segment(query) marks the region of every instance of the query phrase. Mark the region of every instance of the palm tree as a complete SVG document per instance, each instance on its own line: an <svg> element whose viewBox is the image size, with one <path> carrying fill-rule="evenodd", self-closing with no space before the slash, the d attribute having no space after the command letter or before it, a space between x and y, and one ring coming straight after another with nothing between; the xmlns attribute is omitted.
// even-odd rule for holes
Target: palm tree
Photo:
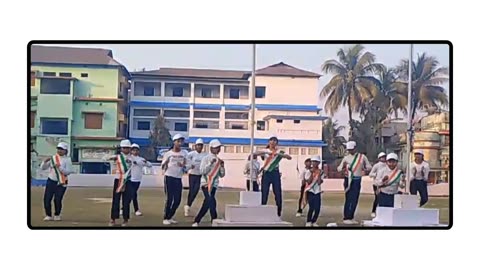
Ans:
<svg viewBox="0 0 480 270"><path fill-rule="evenodd" d="M324 158L328 160L329 159L336 159L344 156L345 150L344 143L346 143L346 139L339 134L343 131L345 127L339 125L337 121L334 121L330 118L328 118L323 126L322 135L323 140L327 143L328 147L322 149L328 150L328 152L324 154Z"/></svg>
<svg viewBox="0 0 480 270"><path fill-rule="evenodd" d="M322 72L334 75L321 91L321 97L327 97L325 108L326 112L332 115L337 112L341 106L347 106L349 119L350 131L350 136L353 128L352 121L352 112L359 112L363 104L369 101L376 96L380 88L380 81L373 75L385 69L384 65L375 62L375 55L369 52L364 52L364 47L358 44L346 49L339 49L337 53L338 60L327 60L322 67Z"/></svg>
<svg viewBox="0 0 480 270"><path fill-rule="evenodd" d="M448 68L440 67L436 58L432 56L428 56L424 53L417 56L417 60L412 62L412 110L411 114L412 120L417 110L425 110L431 108L439 109L443 106L448 106L449 100L443 85L448 82ZM408 59L403 59L400 64L396 69L399 79L392 86L396 92L400 94L407 100L408 88L408 67L409 63Z"/></svg>

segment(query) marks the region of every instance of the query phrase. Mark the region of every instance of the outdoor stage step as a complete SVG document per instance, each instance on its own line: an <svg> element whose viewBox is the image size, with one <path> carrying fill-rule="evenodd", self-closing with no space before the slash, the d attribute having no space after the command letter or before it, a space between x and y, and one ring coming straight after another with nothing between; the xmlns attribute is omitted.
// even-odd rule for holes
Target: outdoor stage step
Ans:
<svg viewBox="0 0 480 270"><path fill-rule="evenodd" d="M417 196L415 195L404 195L396 194L394 197L394 208L411 209L415 209L419 208L419 201Z"/></svg>
<svg viewBox="0 0 480 270"><path fill-rule="evenodd" d="M385 226L418 226L439 225L439 209L427 209L423 208L409 209L400 208L382 207L378 207L376 211L376 218L372 219L373 223Z"/></svg>
<svg viewBox="0 0 480 270"><path fill-rule="evenodd" d="M212 224L213 227L292 227L293 225L292 223L284 221L272 222L234 222L223 220L214 220Z"/></svg>
<svg viewBox="0 0 480 270"><path fill-rule="evenodd" d="M281 222L281 218L277 216L277 207L270 205L251 206L237 205L226 205L225 212L225 220L231 222Z"/></svg>
<svg viewBox="0 0 480 270"><path fill-rule="evenodd" d="M248 205L249 206L260 206L261 204L261 194L260 192L242 191L240 193L240 205L244 206Z"/></svg>

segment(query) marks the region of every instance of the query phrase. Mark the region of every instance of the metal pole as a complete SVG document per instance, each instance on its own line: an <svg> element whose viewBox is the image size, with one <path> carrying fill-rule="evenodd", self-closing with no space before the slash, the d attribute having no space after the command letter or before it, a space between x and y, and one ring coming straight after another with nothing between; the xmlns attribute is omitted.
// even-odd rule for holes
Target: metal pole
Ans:
<svg viewBox="0 0 480 270"><path fill-rule="evenodd" d="M407 124L408 129L407 132L407 154L406 175L407 175L406 179L406 193L409 193L410 180L410 176L411 152L412 144L411 146L412 126L413 115L411 114L412 110L411 108L412 98L412 72L413 50L413 44L410 44L409 58L408 79L408 91L407 98L408 96L407 111L408 114L407 119L408 123Z"/></svg>
<svg viewBox="0 0 480 270"><path fill-rule="evenodd" d="M255 121L255 87L255 81L256 59L256 44L253 44L253 53L252 72L251 89L250 93L251 97L250 120L251 129L250 148L250 185L251 189L249 190L253 191L254 171L254 161L253 157L254 149L254 143Z"/></svg>

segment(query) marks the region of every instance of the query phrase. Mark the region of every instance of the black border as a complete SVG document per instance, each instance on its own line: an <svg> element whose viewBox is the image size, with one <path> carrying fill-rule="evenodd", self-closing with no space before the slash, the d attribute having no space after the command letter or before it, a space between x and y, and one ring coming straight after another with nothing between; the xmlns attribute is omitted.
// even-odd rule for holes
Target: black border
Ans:
<svg viewBox="0 0 480 270"><path fill-rule="evenodd" d="M207 40L169 40L167 41L157 40L53 40L32 40L27 45L27 93L30 93L31 46L38 44L50 45L55 44L162 44L264 44L371 44L445 44L449 46L449 111L450 141L449 152L450 156L449 165L449 171L450 175L449 184L449 225L446 227L319 227L315 228L299 227L198 227L194 228L190 227L149 227L145 226L133 227L69 227L35 227L31 225L31 184L31 174L30 161L31 157L30 146L30 116L27 112L27 128L28 132L27 143L27 170L28 174L27 183L27 226L32 230L253 230L360 230L450 230L453 226L453 129L453 44L448 40L330 40L326 41L318 40ZM29 112L31 104L30 95L27 95L27 109Z"/></svg>

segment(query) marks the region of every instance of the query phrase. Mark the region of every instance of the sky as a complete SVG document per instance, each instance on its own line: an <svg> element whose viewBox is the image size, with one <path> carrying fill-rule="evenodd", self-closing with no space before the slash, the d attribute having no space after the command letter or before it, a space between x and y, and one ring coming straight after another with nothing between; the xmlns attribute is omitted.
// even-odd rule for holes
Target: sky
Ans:
<svg viewBox="0 0 480 270"><path fill-rule="evenodd" d="M139 70L143 68L148 70L163 67L206 68L219 69L252 70L252 45L246 44L121 44L82 44L80 45L63 45L61 46L107 48L112 50L114 58L126 66L129 71ZM321 73L321 66L326 60L335 59L338 49L352 45L338 44L258 44L257 49L257 69L281 62L303 69L326 75ZM389 67L395 67L401 60L409 58L409 44L364 44L365 49L376 55L377 61ZM414 46L414 60L416 55L424 52L437 58L441 66L449 67L449 48L447 44L419 44ZM342 109L332 117L344 126L348 121L346 109ZM322 76L320 79L319 92L327 82L328 83L330 76ZM323 109L324 99L319 99L319 105ZM448 90L448 85L443 86Z"/></svg>

